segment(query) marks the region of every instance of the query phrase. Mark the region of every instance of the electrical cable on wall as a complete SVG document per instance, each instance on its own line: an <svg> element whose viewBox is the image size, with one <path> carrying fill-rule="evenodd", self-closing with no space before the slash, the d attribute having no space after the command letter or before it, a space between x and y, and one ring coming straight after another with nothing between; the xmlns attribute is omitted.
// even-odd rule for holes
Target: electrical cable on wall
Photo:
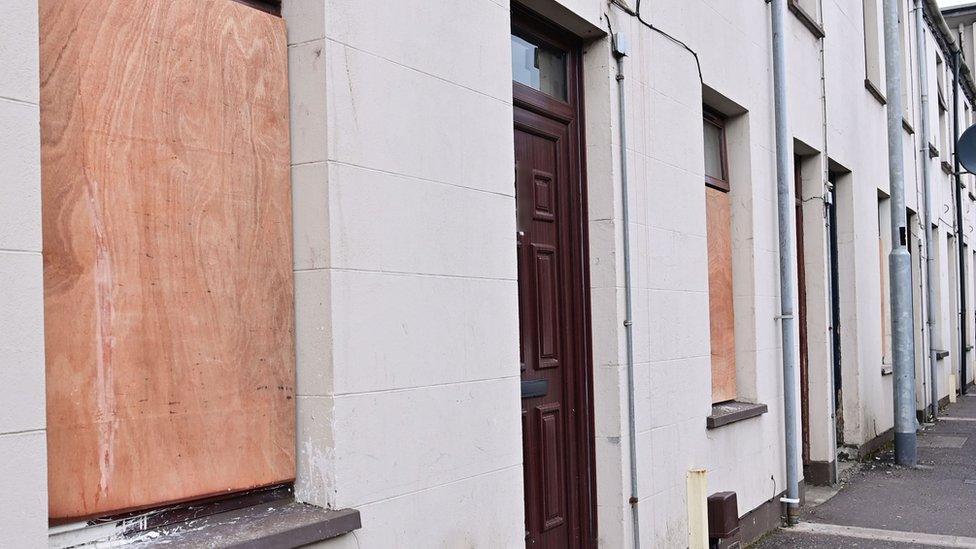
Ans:
<svg viewBox="0 0 976 549"><path fill-rule="evenodd" d="M704 85L703 76L699 55L684 42L655 26L643 18L641 14L641 0L637 0L635 10L618 0L610 0L611 4L618 6L623 11L629 15L637 18L638 21L646 27L658 33L679 45L684 49L691 53L695 60L700 81Z"/></svg>

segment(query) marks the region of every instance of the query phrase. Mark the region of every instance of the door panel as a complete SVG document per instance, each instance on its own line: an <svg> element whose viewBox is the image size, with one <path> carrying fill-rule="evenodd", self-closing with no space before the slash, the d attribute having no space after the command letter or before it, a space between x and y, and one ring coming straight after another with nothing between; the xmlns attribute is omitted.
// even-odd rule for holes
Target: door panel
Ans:
<svg viewBox="0 0 976 549"><path fill-rule="evenodd" d="M286 31L282 19L230 0L44 0L40 1L42 180L48 459L50 515L54 521L116 513L290 481L295 474L294 350Z"/></svg>
<svg viewBox="0 0 976 549"><path fill-rule="evenodd" d="M565 511L564 506L566 487L563 464L565 460L564 448L562 443L565 421L562 414L562 408L559 402L547 405L537 406L537 410L540 422L539 429L539 436L541 440L541 462L543 485L543 531L548 531L563 524L565 520Z"/></svg>
<svg viewBox="0 0 976 549"><path fill-rule="evenodd" d="M545 393L523 397L523 413L529 416L523 433L526 465L526 519L531 543L540 542L542 547L565 547L571 542L564 504L572 483L567 473L575 466L564 441L573 434L563 404L572 391L571 369L578 365L572 360L563 360L560 328L566 324L567 263L564 259L565 225L559 214L569 209L566 198L568 168L566 147L567 129L565 125L517 108L515 139L517 170L516 190L517 210L517 227L522 245L519 259L521 338L524 356L528 359L522 373L523 386L546 387Z"/></svg>
<svg viewBox="0 0 976 549"><path fill-rule="evenodd" d="M557 309L559 280L556 248L552 246L532 244L535 259L536 285L537 291L534 305L538 321L538 337L539 353L537 359L537 368L559 368L558 344L559 338L559 321L560 315Z"/></svg>

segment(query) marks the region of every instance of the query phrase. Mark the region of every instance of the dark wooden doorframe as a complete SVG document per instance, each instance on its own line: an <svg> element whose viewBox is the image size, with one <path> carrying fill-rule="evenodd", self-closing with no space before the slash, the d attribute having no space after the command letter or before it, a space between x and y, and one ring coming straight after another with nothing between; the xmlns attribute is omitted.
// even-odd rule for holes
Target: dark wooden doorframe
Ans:
<svg viewBox="0 0 976 549"><path fill-rule="evenodd" d="M797 155L794 159L795 195L796 261L798 313L797 318L799 341L800 402L801 414L802 440L802 463L807 466L810 462L810 431L809 408L809 369L807 327L806 291L803 216L802 182L801 157Z"/></svg>
<svg viewBox="0 0 976 549"><path fill-rule="evenodd" d="M829 246L830 286L831 312L830 337L832 353L833 407L835 416L836 447L843 444L843 408L842 393L843 389L842 368L841 324L840 303L839 247L838 242L837 195L838 175L831 171L828 176L832 187L830 194L831 199L827 206L827 217Z"/></svg>
<svg viewBox="0 0 976 549"><path fill-rule="evenodd" d="M531 38L566 53L567 75L567 101L561 101L520 83L513 82L514 128L516 135L516 185L521 180L523 193L531 179L534 190L539 172L530 165L519 165L519 140L539 138L553 140L558 150L565 151L564 174L554 173L551 183L554 187L562 181L564 198L554 198L552 205L562 210L562 226L557 228L560 253L558 287L555 295L559 302L559 333L568 335L557 340L558 347L564 354L565 373L561 377L562 399L567 415L563 440L566 451L562 482L566 482L566 547L597 547L595 458L592 374L586 192L584 143L583 138L581 44L575 37L519 6L513 5L512 32L524 38ZM539 497L534 482L540 482L538 462L525 445L526 541L535 547L563 546L561 538L537 537L531 530L539 529L539 519L530 507L533 497ZM521 340L527 333L523 294L526 288L536 291L537 272L528 273L527 255L533 235L522 236L527 222L540 214L537 208L530 213L519 207L518 211L519 227L519 269ZM532 349L522 342L523 381L534 381L535 375L526 369L527 362L534 359L525 352ZM523 434L527 426L527 406L533 406L532 398L523 400ZM516 190L517 205L526 199ZM533 312L532 325L537 325Z"/></svg>

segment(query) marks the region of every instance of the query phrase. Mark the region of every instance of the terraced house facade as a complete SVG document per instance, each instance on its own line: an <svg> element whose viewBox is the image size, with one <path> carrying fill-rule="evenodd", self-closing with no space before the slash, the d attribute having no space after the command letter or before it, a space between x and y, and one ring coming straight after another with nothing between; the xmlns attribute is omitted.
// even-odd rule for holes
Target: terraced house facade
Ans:
<svg viewBox="0 0 976 549"><path fill-rule="evenodd" d="M894 421L889 253L892 247L886 76L881 0L487 0L358 2L351 0L25 0L10 6L0 28L0 336L0 547L67 547L90 543L242 543L360 547L694 547L707 495L734 491L741 541L754 540L791 513L789 461L800 464L799 487L836 482L839 462L863 458L892 440ZM975 180L956 163L955 138L974 122L973 22L965 9L942 14L932 0L888 0L900 5L902 126L907 230L900 235L912 256L916 411L921 421L973 381ZM773 81L776 10L784 14L785 81ZM777 141L776 90L784 91L787 136ZM778 174L791 200L787 217L778 215ZM777 153L790 155L788 173L777 167ZM783 303L784 276L796 295Z"/></svg>

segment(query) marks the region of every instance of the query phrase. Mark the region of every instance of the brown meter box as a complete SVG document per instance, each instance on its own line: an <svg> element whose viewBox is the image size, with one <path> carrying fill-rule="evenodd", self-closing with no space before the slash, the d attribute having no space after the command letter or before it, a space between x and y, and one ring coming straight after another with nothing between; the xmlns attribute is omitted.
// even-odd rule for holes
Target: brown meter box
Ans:
<svg viewBox="0 0 976 549"><path fill-rule="evenodd" d="M709 538L728 538L737 534L739 530L739 521L737 509L737 500L735 492L720 492L707 497Z"/></svg>

